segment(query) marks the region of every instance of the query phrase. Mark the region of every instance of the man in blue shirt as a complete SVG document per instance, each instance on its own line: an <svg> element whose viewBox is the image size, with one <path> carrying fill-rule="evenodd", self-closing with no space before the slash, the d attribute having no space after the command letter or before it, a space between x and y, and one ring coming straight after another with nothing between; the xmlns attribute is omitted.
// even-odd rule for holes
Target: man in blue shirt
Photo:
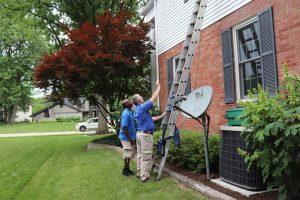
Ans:
<svg viewBox="0 0 300 200"><path fill-rule="evenodd" d="M124 167L122 173L122 174L126 176L130 176L134 174L133 173L130 169L130 162L131 158L133 158L135 150L136 131L133 114L131 110L132 105L133 106L132 102L128 99L126 99L122 101L122 106L124 109L121 115L121 126L119 134L119 137L121 141L123 147L123 151Z"/></svg>
<svg viewBox="0 0 300 200"><path fill-rule="evenodd" d="M159 94L160 90L160 84L157 80L156 85L157 87L151 98L145 102L143 98L139 94L135 94L132 98L132 102L136 105L136 110L135 108L134 116L137 122L137 130L138 128L137 137L137 175L143 182L149 179L150 173L152 166L153 139L153 133L155 129L154 121L162 119L165 113L159 116L153 117L150 116L149 110L153 108L153 104L156 100Z"/></svg>

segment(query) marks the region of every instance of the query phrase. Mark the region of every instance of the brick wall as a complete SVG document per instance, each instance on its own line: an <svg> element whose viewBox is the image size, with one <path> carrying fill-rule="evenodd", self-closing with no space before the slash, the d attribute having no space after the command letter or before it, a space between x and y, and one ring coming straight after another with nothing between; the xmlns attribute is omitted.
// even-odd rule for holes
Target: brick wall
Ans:
<svg viewBox="0 0 300 200"><path fill-rule="evenodd" d="M225 116L225 110L239 105L237 104L224 104L224 84L222 60L221 37L221 33L226 29L234 26L252 17L256 16L258 12L262 11L271 6L273 7L274 23L278 73L281 80L282 69L281 67L284 62L288 63L290 71L295 73L300 74L300 0L289 0L285 1L279 0L255 0L250 3L203 30L201 34L200 45L197 47L191 70L191 80L192 90L205 85L209 85L213 87L213 99L208 112L211 117L211 132L218 132L219 126L226 123ZM162 86L160 97L162 111L166 107L168 89L167 84L167 60L174 56L180 54L182 46L182 42L159 56L159 65L160 79ZM187 120L180 116L177 124L180 128L200 130L201 126L193 120Z"/></svg>

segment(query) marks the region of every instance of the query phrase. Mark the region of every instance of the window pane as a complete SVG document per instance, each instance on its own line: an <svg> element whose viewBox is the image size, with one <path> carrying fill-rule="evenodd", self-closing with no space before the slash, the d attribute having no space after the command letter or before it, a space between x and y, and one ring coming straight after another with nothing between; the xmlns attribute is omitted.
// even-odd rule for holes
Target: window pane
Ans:
<svg viewBox="0 0 300 200"><path fill-rule="evenodd" d="M254 88L258 88L258 85L257 80L259 79L256 78L252 78L254 79L250 79L250 84L251 84L250 88L253 89Z"/></svg>
<svg viewBox="0 0 300 200"><path fill-rule="evenodd" d="M242 28L237 31L239 52L239 60L242 61L255 58L259 56L260 55L259 51L260 53L259 45L258 36L257 32L258 28L257 22L255 22Z"/></svg>
<svg viewBox="0 0 300 200"><path fill-rule="evenodd" d="M179 63L180 57L179 56L181 55L179 55L173 58L173 81L175 79L176 71Z"/></svg>
<svg viewBox="0 0 300 200"><path fill-rule="evenodd" d="M261 77L262 75L262 71L260 59L255 61L254 61L256 65L257 69L258 76Z"/></svg>
<svg viewBox="0 0 300 200"><path fill-rule="evenodd" d="M247 96L248 92L249 89L250 91L250 80L248 79L249 80L244 80L244 85L243 96Z"/></svg>
<svg viewBox="0 0 300 200"><path fill-rule="evenodd" d="M258 77L258 81L259 85L263 86L262 85L262 77Z"/></svg>
<svg viewBox="0 0 300 200"><path fill-rule="evenodd" d="M175 70L177 67L179 62L179 58L175 59Z"/></svg>
<svg viewBox="0 0 300 200"><path fill-rule="evenodd" d="M242 80L241 81L241 90L242 98L248 97L247 96L248 94L248 90L251 90L258 87L258 84L262 84L262 72L261 68L260 59L257 59L255 60L240 64L240 71Z"/></svg>

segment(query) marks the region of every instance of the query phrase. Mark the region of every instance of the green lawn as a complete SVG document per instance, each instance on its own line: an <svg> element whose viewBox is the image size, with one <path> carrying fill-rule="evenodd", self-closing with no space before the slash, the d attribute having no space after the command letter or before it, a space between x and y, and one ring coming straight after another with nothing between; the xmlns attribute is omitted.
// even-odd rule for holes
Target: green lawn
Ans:
<svg viewBox="0 0 300 200"><path fill-rule="evenodd" d="M76 131L75 128L75 124L79 122L50 122L48 123L18 123L12 124L0 123L0 134L5 133L18 133L37 132L51 132L70 131Z"/></svg>
<svg viewBox="0 0 300 200"><path fill-rule="evenodd" d="M106 149L87 151L86 147L89 141L94 138L78 135L76 136L57 136L14 138L4 138L0 139L0 200L7 200L11 199L20 200L91 200L95 199L114 200L143 200L152 199L159 200L206 199L199 194L189 189L184 188L170 178L164 177L159 181L154 181L154 176L149 182L143 183L138 180L135 176L129 177L125 177L121 175L122 163L121 155L114 151ZM135 162L131 164L135 172Z"/></svg>

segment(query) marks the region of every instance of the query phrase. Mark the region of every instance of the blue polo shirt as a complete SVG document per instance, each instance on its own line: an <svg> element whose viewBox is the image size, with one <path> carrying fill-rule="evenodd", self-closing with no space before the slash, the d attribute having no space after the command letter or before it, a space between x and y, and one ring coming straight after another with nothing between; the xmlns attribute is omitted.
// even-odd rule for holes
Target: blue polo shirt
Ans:
<svg viewBox="0 0 300 200"><path fill-rule="evenodd" d="M128 128L129 134L132 140L136 140L136 130L134 120L133 113L129 110L127 108L125 109L124 109L121 115L121 125L119 135L120 140L124 140L128 141L128 139L124 132L123 128Z"/></svg>
<svg viewBox="0 0 300 200"><path fill-rule="evenodd" d="M134 116L137 122L137 127L138 131L145 131L154 132L155 128L155 125L153 120L149 112L149 110L153 108L153 104L151 100L149 100L141 104L136 105L136 110L135 108Z"/></svg>

